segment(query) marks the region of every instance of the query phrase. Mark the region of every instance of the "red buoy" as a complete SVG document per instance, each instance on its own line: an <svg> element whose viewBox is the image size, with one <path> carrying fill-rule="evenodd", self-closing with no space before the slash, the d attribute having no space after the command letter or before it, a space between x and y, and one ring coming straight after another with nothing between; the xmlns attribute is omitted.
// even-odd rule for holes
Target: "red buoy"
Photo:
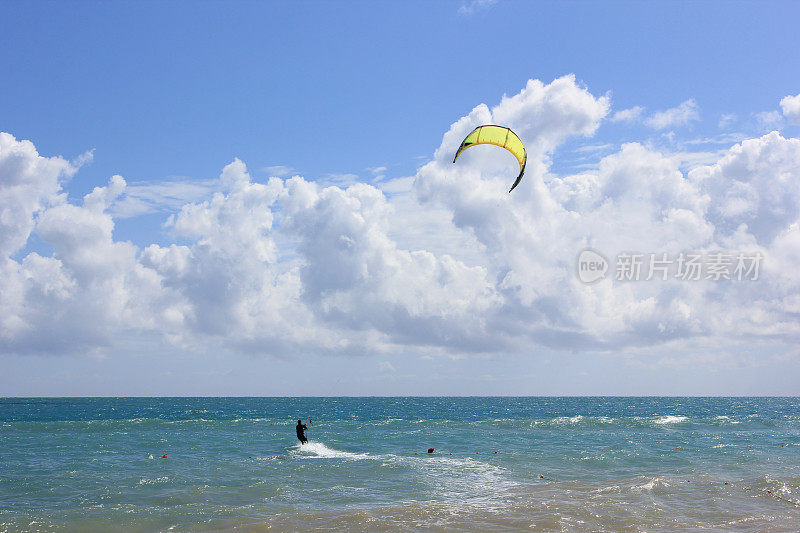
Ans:
<svg viewBox="0 0 800 533"><path fill-rule="evenodd" d="M165 454L161 457L164 459L168 458L167 457L167 455Z"/></svg>
<svg viewBox="0 0 800 533"><path fill-rule="evenodd" d="M434 453L434 448L429 448L427 451L427 453L431 454Z"/></svg>

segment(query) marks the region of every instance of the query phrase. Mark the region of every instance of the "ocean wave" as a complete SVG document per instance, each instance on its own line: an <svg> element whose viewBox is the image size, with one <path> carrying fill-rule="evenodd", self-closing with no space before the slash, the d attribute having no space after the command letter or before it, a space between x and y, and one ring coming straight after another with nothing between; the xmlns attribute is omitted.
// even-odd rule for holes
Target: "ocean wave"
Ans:
<svg viewBox="0 0 800 533"><path fill-rule="evenodd" d="M666 415L654 420L654 424L668 424L679 423L687 421L689 417L678 415Z"/></svg>
<svg viewBox="0 0 800 533"><path fill-rule="evenodd" d="M710 425L719 425L728 421L713 419L690 419L686 416L680 415L664 415L621 417L577 415L573 416L563 416L546 419L538 419L529 422L530 427L563 429L594 428L602 429L610 426L631 427L630 428L660 426L689 422L702 423Z"/></svg>
<svg viewBox="0 0 800 533"><path fill-rule="evenodd" d="M324 530L363 531L405 529L409 530L480 531L518 531L525 530L568 531L648 531L745 529L749 531L795 531L797 522L796 500L788 493L795 487L776 483L768 489L764 486L750 487L740 484L734 489L717 480L694 478L688 484L686 478L666 478L650 476L637 476L600 482L578 481L553 482L536 485L521 485L494 501L478 502L456 499L397 502L391 505L329 510L325 509L305 510L272 514L264 523L247 525L246 531L298 530L309 524ZM780 501L780 505L766 498L752 499L753 494L761 494Z"/></svg>
<svg viewBox="0 0 800 533"><path fill-rule="evenodd" d="M715 420L717 420L723 423L736 424L740 424L741 422L732 418L728 416L723 415L715 416Z"/></svg>

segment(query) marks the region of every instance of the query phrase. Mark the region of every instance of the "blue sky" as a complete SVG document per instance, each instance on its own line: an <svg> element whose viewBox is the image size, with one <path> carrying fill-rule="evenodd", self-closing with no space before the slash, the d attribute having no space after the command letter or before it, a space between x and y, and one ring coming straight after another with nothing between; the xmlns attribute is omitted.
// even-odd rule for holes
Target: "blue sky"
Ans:
<svg viewBox="0 0 800 533"><path fill-rule="evenodd" d="M790 2L439 2L276 2L0 3L0 87L0 130L33 144L40 157L74 161L57 176L59 188L30 211L34 226L8 257L15 272L31 252L63 261L61 274L75 309L92 309L101 290L73 259L90 249L77 237L57 232L58 221L89 220L76 211L47 213L62 191L71 206L118 173L128 187L105 206L114 236L107 244L139 273L143 267L177 293L130 296L138 290L125 286L125 304L105 302L97 308L120 312L110 323L84 329L68 322L50 328L42 317L58 313L60 304L46 301L38 315L31 297L0 302L1 314L30 321L31 336L59 336L40 345L8 329L0 356L0 395L174 394L644 394L796 394L800 375L796 341L795 280L774 280L772 299L759 313L781 312L753 323L743 339L703 316L711 302L730 297L744 317L750 296L715 287L673 298L676 289L644 288L618 309L655 299L658 315L689 305L695 314L669 338L650 336L647 324L607 328L573 317L581 295L557 310L559 295L521 281L511 297L502 277L534 266L516 257L521 248L546 238L535 228L524 245L492 240L492 211L449 200L444 177L434 178L439 148L444 158L453 124L483 103L493 109L537 79L553 97L574 98L577 118L588 123L544 138L539 178L558 203L589 220L588 212L571 207L570 176L602 171L601 158L650 158L623 151L623 143L636 143L670 161L698 188L696 198L682 206L717 228L715 235L684 242L688 246L757 246L785 262L792 257L794 203L772 232L784 240L765 242L719 233L725 224L714 218L715 195L697 165L712 165L740 141L779 131L780 139L762 141L783 155L800 132L793 110L779 102L800 92L800 6ZM244 248L262 245L275 276L299 277L297 316L309 321L289 337L242 334L236 325L194 345L186 340L196 329L162 331L147 314L184 298L174 311L198 327L228 317L199 316L213 305L214 282L170 278L161 257L145 257L147 247L185 246L198 259L205 244L218 251L214 264L243 261L201 228L209 213L197 208L180 219L181 207L209 201L218 188L219 172L236 158L246 164L250 182L285 188L275 198L291 196L287 179L296 173L305 184L336 185L369 184L390 207L384 237L363 232L365 250L428 251L438 268L449 269L447 253L458 261L453 276L464 283L442 288L449 295L479 280L490 279L488 293L465 293L464 323L481 318L482 309L498 307L498 321L508 313L529 313L544 335L507 332L454 341L465 333L447 321L453 311L435 301L420 305L439 329L374 322L376 293L394 294L387 276L372 294L346 293L349 321L329 312L335 256L308 249L316 238L306 227L349 227L343 212L321 222L301 200L276 200L268 211L269 242L242 240ZM541 103L492 112L517 122L535 144L540 137L534 119L541 116ZM757 175L746 182L765 198L798 188L793 156L786 156L787 189L767 190ZM542 199L524 191L508 212L530 213ZM635 241L642 251L667 251L671 239ZM560 269L580 248L567 248L544 269ZM366 207L373 192L350 192L345 197ZM265 304L250 315L289 314ZM548 83L574 74L561 93ZM549 111L558 123L573 116L556 108ZM303 327L315 328L314 342L301 339ZM267 330L275 325L265 318L251 328ZM318 206L336 201L317 190ZM642 108L623 121L614 113ZM89 150L92 161L81 165L75 160ZM588 242L577 228L574 243ZM413 304L402 312L418 317ZM636 198L661 198L646 191ZM750 230L764 221L748 219ZM227 272L234 281L247 275Z"/></svg>

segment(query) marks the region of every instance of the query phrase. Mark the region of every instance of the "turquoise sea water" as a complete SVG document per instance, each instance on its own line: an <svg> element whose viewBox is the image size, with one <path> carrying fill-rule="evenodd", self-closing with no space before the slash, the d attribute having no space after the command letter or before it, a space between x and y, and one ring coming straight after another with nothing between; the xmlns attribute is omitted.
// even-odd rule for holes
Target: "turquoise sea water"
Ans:
<svg viewBox="0 0 800 533"><path fill-rule="evenodd" d="M284 530L311 529L390 531L422 529L455 530L596 530L661 531L699 528L788 531L800 531L800 399L794 398L194 398L0 399L0 531L129 531ZM309 445L299 446L293 432L297 419L310 420Z"/></svg>

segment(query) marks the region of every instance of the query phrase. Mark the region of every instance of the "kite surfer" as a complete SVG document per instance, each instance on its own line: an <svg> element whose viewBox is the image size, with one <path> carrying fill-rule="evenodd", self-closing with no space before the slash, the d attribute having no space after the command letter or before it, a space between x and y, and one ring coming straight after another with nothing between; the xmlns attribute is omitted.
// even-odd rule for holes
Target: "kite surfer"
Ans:
<svg viewBox="0 0 800 533"><path fill-rule="evenodd" d="M296 433L301 445L307 443L308 441L304 433L308 428L307 425L303 424L301 420L298 420L296 427Z"/></svg>

